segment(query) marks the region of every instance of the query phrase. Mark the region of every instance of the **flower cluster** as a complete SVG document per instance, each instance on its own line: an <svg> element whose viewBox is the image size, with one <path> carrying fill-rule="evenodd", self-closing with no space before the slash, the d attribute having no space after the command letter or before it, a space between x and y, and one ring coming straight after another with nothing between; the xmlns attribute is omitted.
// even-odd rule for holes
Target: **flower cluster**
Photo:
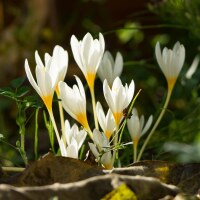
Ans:
<svg viewBox="0 0 200 200"><path fill-rule="evenodd" d="M117 148L111 148L111 145L115 147L119 144L120 140L119 136L120 132L120 126L127 123L128 129L133 142L134 150L136 152L137 144L141 136L147 132L153 122L153 118L151 115L144 127L144 116L139 117L137 111L133 106L134 99L135 85L133 80L128 84L123 85L120 78L123 68L123 60L122 56L118 51L115 60L109 51L105 51L105 43L103 35L99 33L99 39L94 39L89 32L80 41L73 35L70 42L73 55L75 60L85 77L87 83L90 90L93 109L95 127L91 127L87 117L87 107L86 96L83 84L77 75L75 78L77 83L71 87L65 82L64 82L68 67L68 52L59 46L55 46L52 56L47 53L45 54L43 63L37 51L35 53L36 68L35 72L36 76L36 82L33 77L27 59L25 61L25 69L28 80L41 98L48 111L55 131L61 154L63 156L78 158L78 153L85 139L87 134L90 138L89 146L97 161L101 163L106 168L113 168L117 150ZM185 56L185 50L183 46L178 43L174 46L173 50L164 49L162 55L159 43L156 44L156 57L161 68L167 80L169 88L172 90L183 65ZM103 84L103 93L108 106L106 114L101 103L95 99L95 88L94 86L96 75L100 78ZM52 109L52 104L54 92L60 100L58 101L60 114L61 128L62 133L59 133ZM76 123L71 127L69 122L64 116L63 109L82 126L81 131ZM124 109L129 109L129 113L131 117L124 117ZM134 159L136 161L137 153L134 154Z"/></svg>

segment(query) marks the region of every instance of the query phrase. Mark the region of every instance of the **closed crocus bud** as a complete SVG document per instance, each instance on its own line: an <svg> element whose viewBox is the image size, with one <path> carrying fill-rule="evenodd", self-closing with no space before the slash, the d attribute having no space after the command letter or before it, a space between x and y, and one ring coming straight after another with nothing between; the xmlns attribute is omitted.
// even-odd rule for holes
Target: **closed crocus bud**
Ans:
<svg viewBox="0 0 200 200"><path fill-rule="evenodd" d="M102 82L106 79L107 79L109 85L111 88L114 81L115 78L120 76L122 72L123 68L123 58L120 52L117 52L115 60L109 51L105 51L104 55L103 56L102 60L98 69L97 73Z"/></svg>
<svg viewBox="0 0 200 200"><path fill-rule="evenodd" d="M141 137L147 132L151 125L153 120L153 116L151 115L147 121L146 125L144 127L144 117L143 115L139 118L138 112L137 112L136 108L133 108L131 118L127 120L127 124L129 132L133 142L133 147L134 153L133 160L136 161L137 159L137 149L138 143Z"/></svg>
<svg viewBox="0 0 200 200"><path fill-rule="evenodd" d="M92 34L88 33L84 36L83 40L78 41L74 34L71 38L71 46L73 55L76 62L79 67L83 73L87 81L89 87L92 88L94 87L94 82L98 68L102 58L104 52L105 46L104 38L102 34L100 32L99 35L99 39L93 39Z"/></svg>
<svg viewBox="0 0 200 200"><path fill-rule="evenodd" d="M185 49L183 45L182 45L178 42L174 45L173 49L169 49L165 47L161 53L161 50L159 42L157 42L155 50L156 58L159 65L162 71L166 78L168 85L168 89L171 90L172 90L175 84L181 70L183 66L185 58Z"/></svg>
<svg viewBox="0 0 200 200"><path fill-rule="evenodd" d="M144 117L145 116L141 115L140 119L138 113L136 109L137 108L133 108L131 118L127 120L127 124L130 135L132 139L133 143L138 143L139 139L147 132L151 125L153 120L153 116L151 115L147 121L145 125Z"/></svg>

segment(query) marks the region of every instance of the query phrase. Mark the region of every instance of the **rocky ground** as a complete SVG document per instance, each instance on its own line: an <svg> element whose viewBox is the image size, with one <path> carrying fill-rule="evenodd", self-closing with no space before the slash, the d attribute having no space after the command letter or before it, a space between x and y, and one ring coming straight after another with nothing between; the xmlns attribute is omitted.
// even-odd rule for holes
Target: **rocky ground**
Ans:
<svg viewBox="0 0 200 200"><path fill-rule="evenodd" d="M116 168L112 170L105 170L100 167L76 159L61 157L56 157L50 154L49 154L39 160L32 163L21 173L10 176L3 174L2 175L0 187L0 200L11 200L9 199L20 200L74 200L72 199L81 200L99 200L97 199L107 200L173 200L198 199L200 186L200 164L196 163L183 165L170 163L162 161L149 161L137 162L126 168Z"/></svg>

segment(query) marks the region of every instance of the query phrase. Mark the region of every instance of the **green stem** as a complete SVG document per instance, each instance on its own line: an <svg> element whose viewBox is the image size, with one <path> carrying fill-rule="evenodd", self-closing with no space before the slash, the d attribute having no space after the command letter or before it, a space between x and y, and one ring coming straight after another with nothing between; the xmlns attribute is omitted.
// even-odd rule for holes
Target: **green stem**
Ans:
<svg viewBox="0 0 200 200"><path fill-rule="evenodd" d="M119 126L116 127L114 138L114 146L115 146L119 143L121 142L123 131L124 133L124 129L127 122L127 118L126 117L120 127L119 129ZM141 91L141 89L140 89L133 99L130 106L128 110L127 116L128 118L131 114L131 112L133 108L133 106L135 102ZM114 150L113 152L112 165L113 167L116 158L117 152L119 150ZM121 132L119 136L119 131L120 131L121 129Z"/></svg>
<svg viewBox="0 0 200 200"><path fill-rule="evenodd" d="M117 126L115 131L114 140L114 144L113 144L114 146L115 148L118 142L118 131L119 127ZM113 152L112 162L112 166L114 166L115 161L117 153L117 149L114 149Z"/></svg>
<svg viewBox="0 0 200 200"><path fill-rule="evenodd" d="M18 147L20 154L26 166L27 165L28 161L25 150L25 124L26 118L25 109L20 102L15 102L17 103L18 113L16 120L18 126L19 126L20 142L20 143Z"/></svg>
<svg viewBox="0 0 200 200"><path fill-rule="evenodd" d="M53 153L55 154L54 143L54 132L51 120L49 122L47 119L45 111L43 111L43 116L46 128L47 128L49 136L51 147Z"/></svg>
<svg viewBox="0 0 200 200"><path fill-rule="evenodd" d="M137 142L133 142L133 152L134 150L133 154L134 156L133 157L133 161L136 162L137 160L137 145L138 143Z"/></svg>
<svg viewBox="0 0 200 200"><path fill-rule="evenodd" d="M52 110L48 110L50 118L52 122L54 129L54 130L56 134L57 140L60 148L61 146L61 142L59 134L55 120Z"/></svg>
<svg viewBox="0 0 200 200"><path fill-rule="evenodd" d="M144 150L145 150L146 146L148 143L150 139L155 131L163 116L167 108L172 92L172 89L168 89L168 91L166 99L162 110L158 118L157 119L157 120L151 130L151 131L145 141L139 153L137 160L138 161L140 160Z"/></svg>
<svg viewBox="0 0 200 200"><path fill-rule="evenodd" d="M7 172L23 172L25 169L26 168L18 167L1 167L2 171Z"/></svg>
<svg viewBox="0 0 200 200"><path fill-rule="evenodd" d="M127 116L124 120L120 127L121 128L117 130L119 131L121 129L120 137L119 140L119 144L121 142L123 133L124 131L125 126L127 122L127 117L128 119L130 115L131 117L131 113L135 102L141 91L141 89L140 89L133 99L130 106L128 110Z"/></svg>
<svg viewBox="0 0 200 200"><path fill-rule="evenodd" d="M62 105L61 101L58 101L59 110L60 118L61 126L62 138L65 145L66 143L65 128L64 121L64 114ZM61 96L57 95L58 98L61 98L59 97Z"/></svg>
<svg viewBox="0 0 200 200"><path fill-rule="evenodd" d="M25 139L24 128L22 127L20 127L20 147L22 152L25 152Z"/></svg>
<svg viewBox="0 0 200 200"><path fill-rule="evenodd" d="M38 156L38 118L39 108L37 108L35 112L35 135L34 144L34 148L35 160L37 160Z"/></svg>
<svg viewBox="0 0 200 200"><path fill-rule="evenodd" d="M93 112L94 116L95 128L98 129L99 129L97 117L96 108L96 102L95 98L94 87L92 88L90 88L90 90L92 101Z"/></svg>

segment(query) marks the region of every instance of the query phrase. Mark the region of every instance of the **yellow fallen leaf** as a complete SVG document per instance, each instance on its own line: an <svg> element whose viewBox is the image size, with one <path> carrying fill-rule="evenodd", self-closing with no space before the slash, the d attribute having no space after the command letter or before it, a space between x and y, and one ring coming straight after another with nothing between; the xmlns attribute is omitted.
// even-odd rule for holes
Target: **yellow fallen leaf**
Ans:
<svg viewBox="0 0 200 200"><path fill-rule="evenodd" d="M122 184L117 188L112 191L103 197L101 200L137 200L137 198L134 192L124 183Z"/></svg>

